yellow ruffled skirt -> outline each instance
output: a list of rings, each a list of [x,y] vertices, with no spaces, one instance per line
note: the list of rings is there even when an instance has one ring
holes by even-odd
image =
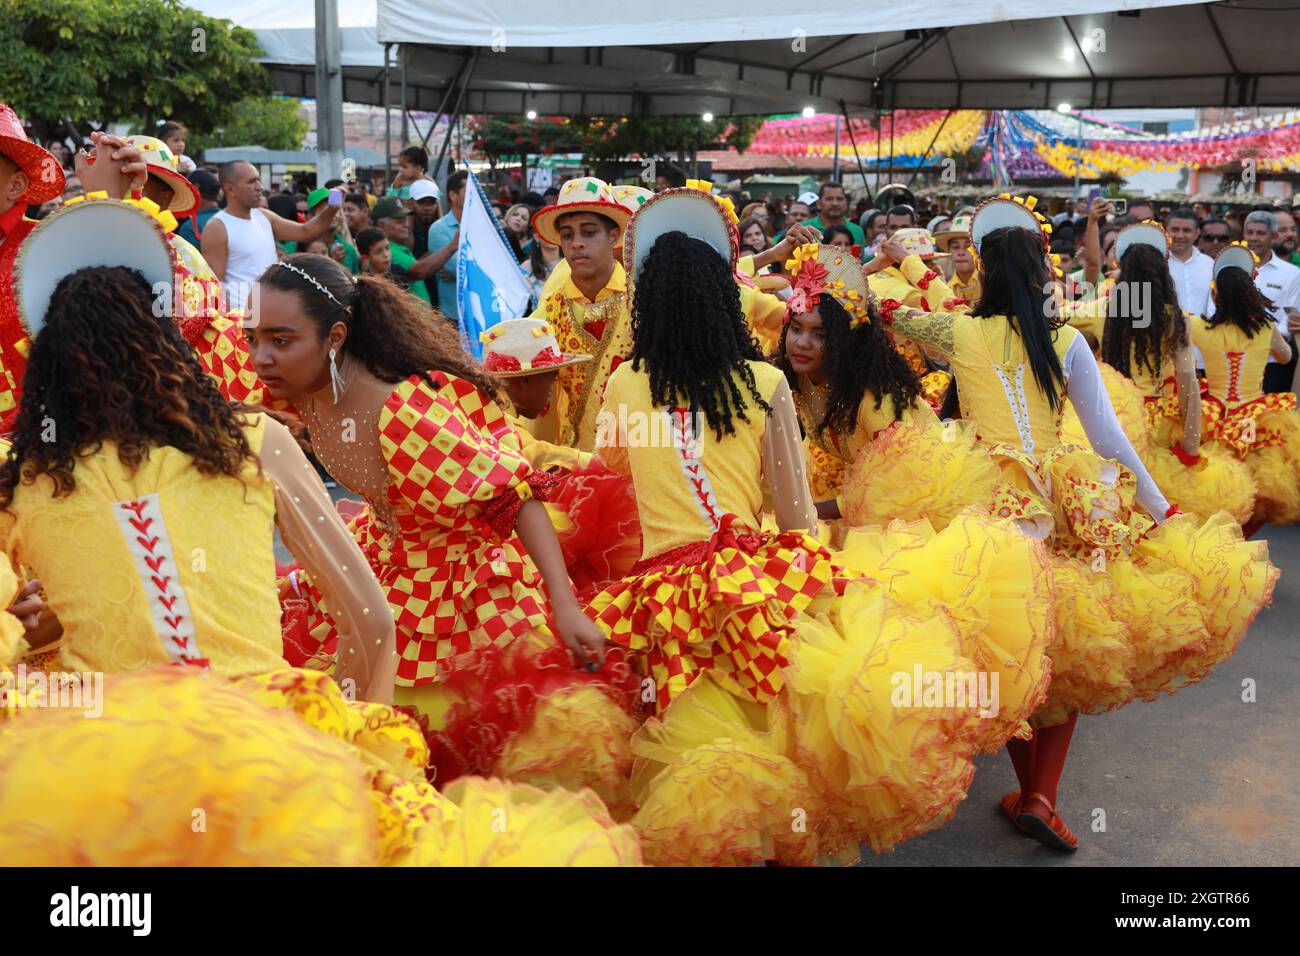
[[[895,520],[909,521],[926,520],[941,531],[962,511],[973,507],[986,509],[1000,474],[975,436],[975,428],[970,422],[951,420],[940,423],[934,420],[922,423],[898,422],[878,433],[846,470],[841,493],[841,511],[849,526],[886,525]]]
[[[0,713],[0,853],[9,865],[71,866],[498,865],[633,865],[641,862],[635,832],[614,823],[594,794],[546,793],[506,782],[466,778],[441,795],[423,779],[428,752],[418,726],[389,707],[348,700],[325,674],[291,669],[231,680],[205,672],[167,667],[106,678],[103,716],[89,721],[80,711],[42,707]]]

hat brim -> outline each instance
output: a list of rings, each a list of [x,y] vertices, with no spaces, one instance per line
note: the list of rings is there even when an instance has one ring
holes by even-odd
[[[28,140],[7,136],[0,136],[0,153],[8,157],[27,175],[29,186],[22,196],[18,197],[20,202],[33,205],[43,203],[61,195],[65,187],[65,174],[59,163],[49,151]]]
[[[935,234],[935,246],[941,250],[947,250],[948,244],[952,238],[963,237],[969,241],[971,233],[967,230],[946,230],[939,233]]]
[[[591,355],[577,355],[564,353],[561,361],[531,368],[515,370],[498,370],[486,369],[492,374],[500,378],[514,378],[540,374],[593,360]]]
[[[682,187],[664,191],[647,201],[633,218],[624,241],[623,260],[627,275],[635,282],[645,259],[659,238],[668,232],[679,231],[704,242],[718,252],[733,273],[737,269],[736,252],[731,239],[732,225],[724,209],[713,196],[696,189]]]
[[[162,282],[169,288],[173,280],[173,257],[170,244],[161,224],[140,207],[119,200],[86,198],[57,209],[36,226],[22,244],[15,266],[15,296],[20,316],[29,335],[36,336],[43,327],[51,296],[62,279],[81,269],[93,267],[122,267],[139,271],[152,289]]]
[[[627,208],[616,202],[600,201],[581,201],[547,206],[535,213],[531,221],[535,233],[554,245],[561,245],[562,241],[555,226],[556,220],[561,217],[577,213],[589,213],[603,216],[615,222],[620,230],[620,244],[633,215]]]
[[[1254,257],[1250,250],[1242,246],[1228,246],[1216,256],[1213,266],[1213,277],[1217,278],[1224,269],[1234,267],[1242,269],[1249,275],[1253,275],[1256,267]]]
[[[1122,259],[1128,249],[1137,244],[1148,245],[1157,249],[1161,255],[1168,257],[1169,253],[1168,237],[1162,228],[1157,225],[1146,223],[1134,223],[1121,230],[1116,240],[1115,254],[1117,259]]]
[[[998,198],[985,201],[979,206],[972,221],[970,231],[971,241],[977,250],[981,247],[983,238],[992,232],[1002,228],[1018,228],[1027,230],[1042,237],[1042,230],[1040,224],[1032,211],[1025,206],[1012,200]]]
[[[147,164],[148,174],[162,179],[173,191],[172,199],[167,208],[177,219],[187,216],[199,206],[200,198],[197,188],[180,173],[165,167],[153,164]]]

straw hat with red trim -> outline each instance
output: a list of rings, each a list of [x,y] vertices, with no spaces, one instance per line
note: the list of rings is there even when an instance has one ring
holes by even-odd
[[[65,177],[61,166],[52,154],[29,139],[19,118],[10,106],[0,103],[0,152],[16,164],[26,175],[29,181],[28,189],[17,199],[21,202],[34,205],[42,203],[61,195],[65,186]]]
[[[562,244],[554,221],[562,216],[582,212],[599,214],[615,222],[622,233],[633,215],[628,208],[618,202],[608,184],[596,177],[583,177],[567,181],[561,189],[556,203],[541,209],[533,216],[532,223],[535,233],[554,245]]]
[[[945,251],[941,252],[937,246],[935,239],[927,229],[917,228],[896,229],[891,239],[900,243],[909,255],[914,254],[926,261],[950,255]]]
[[[163,180],[173,191],[172,199],[167,208],[178,218],[184,218],[199,207],[200,201],[198,190],[179,170],[179,159],[162,140],[146,135],[134,135],[126,138],[126,142],[139,150],[149,174]]]
[[[659,238],[667,232],[680,231],[709,245],[726,261],[730,270],[735,273],[738,257],[738,245],[735,239],[734,211],[729,201],[725,202],[698,187],[698,185],[674,188],[659,192],[642,206],[627,229],[623,249],[623,264],[628,275],[635,283],[645,259]]]
[[[481,333],[480,339],[485,345],[483,365],[486,370],[502,377],[519,377],[551,371],[591,360],[589,355],[562,353],[550,325],[543,319],[522,318],[503,321]]]

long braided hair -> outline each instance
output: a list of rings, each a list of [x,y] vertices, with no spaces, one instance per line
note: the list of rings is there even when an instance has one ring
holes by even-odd
[[[827,292],[819,297],[817,308],[822,320],[824,377],[831,387],[824,418],[817,425],[817,437],[821,438],[828,429],[849,434],[856,428],[859,407],[869,391],[874,398],[874,407],[879,411],[886,396],[893,399],[895,418],[899,419],[921,393],[921,383],[915,372],[893,346],[884,330],[881,318],[872,304],[870,323],[853,328],[847,311]],[[787,325],[772,361],[785,373],[793,391],[798,389],[797,376],[786,352]]]
[[[1252,337],[1273,325],[1271,301],[1260,292],[1253,279],[1245,270],[1234,267],[1222,269],[1215,281],[1215,313],[1205,323],[1211,328],[1224,324],[1231,324]]]
[[[1168,354],[1186,347],[1189,341],[1186,320],[1179,306],[1175,287],[1163,255],[1154,246],[1138,243],[1126,250],[1120,264],[1120,272],[1112,302],[1115,306],[1107,320],[1102,342],[1102,357],[1105,362],[1130,379],[1134,367],[1147,369],[1151,375],[1158,377]],[[1144,299],[1144,293],[1120,294],[1121,289],[1127,293],[1131,290],[1150,290],[1150,300],[1144,313],[1133,308],[1135,298]]]
[[[55,498],[74,491],[77,459],[97,453],[105,442],[114,442],[119,460],[132,470],[140,466],[154,447],[169,446],[190,455],[201,474],[241,477],[247,464],[259,465],[235,412],[200,366],[196,356],[169,316],[155,313],[153,292],[140,272],[122,267],[83,268],[61,279],[51,298],[44,327],[35,337],[23,383],[23,392],[8,458],[0,467],[0,508],[10,505],[18,483],[30,484],[42,473],[53,479]]]
[[[711,245],[676,230],[660,236],[651,249],[636,280],[632,314],[633,346],[630,358],[634,370],[644,366],[649,373],[651,398],[656,406],[674,407],[684,400],[694,412],[702,412],[718,438],[735,433],[734,419],[748,422],[747,407],[754,404],[766,414],[772,410],[759,393],[750,362],[764,359],[746,324],[740,302],[740,291],[727,263]]]

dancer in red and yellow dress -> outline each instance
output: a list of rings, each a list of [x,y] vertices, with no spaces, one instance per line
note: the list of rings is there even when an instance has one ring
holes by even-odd
[[[39,574],[64,631],[57,664],[34,673],[14,618],[0,612],[0,774],[0,854],[16,865],[322,865],[637,862],[635,836],[612,823],[594,795],[542,794],[500,782],[469,780],[441,795],[424,780],[429,753],[418,725],[391,708],[394,627],[377,584],[302,452],[283,427],[260,414],[237,414],[215,389],[168,317],[155,316],[153,285],[170,277],[171,253],[150,217],[136,205],[96,199],[64,213],[63,223],[38,227],[23,248],[24,323],[36,332],[9,460],[0,471],[0,597],[7,603],[17,587],[10,560]],[[281,656],[272,531],[276,526],[328,598],[340,635],[338,683],[321,673],[292,670]],[[483,825],[485,804],[517,810],[505,836]],[[106,248],[122,265],[104,266]]]
[[[1066,326],[1053,329],[1046,241],[1035,214],[1021,202],[995,198],[980,205],[971,230],[984,270],[983,299],[972,315],[895,312],[894,331],[948,356],[959,386],[963,417],[973,420],[1004,478],[992,505],[995,513],[1018,520],[1027,532],[1050,542],[1056,555],[1054,599],[1057,622],[1051,685],[1033,739],[1008,744],[1022,788],[1004,798],[1003,808],[1019,827],[1049,845],[1072,850],[1078,842],[1056,811],[1057,787],[1078,712],[1099,713],[1140,697],[1148,700],[1202,678],[1235,650],[1258,610],[1269,602],[1278,571],[1268,561],[1266,544],[1244,542],[1236,524],[1223,512],[1200,524],[1169,505],[1119,427],[1090,350],[1079,332]],[[1061,444],[1060,427],[1066,397],[1078,412],[1093,448]]]
[[[632,575],[603,589],[587,609],[611,640],[634,655],[656,715],[636,735],[633,821],[650,862],[683,864],[812,863],[821,855],[855,859],[861,841],[883,850],[946,821],[969,783],[974,753],[1019,731],[1046,689],[1046,600],[1033,544],[1006,524],[1001,538],[960,520],[938,538],[928,527],[900,526],[880,541],[874,564],[890,587],[844,571],[810,533],[817,523],[805,475],[797,415],[784,374],[763,361],[744,320],[730,264],[726,213],[706,194],[684,188],[662,192],[640,210],[624,257],[636,280],[634,349],[611,378],[601,409],[600,457],[633,479],[643,531],[643,556]],[[936,707],[891,697],[891,679],[914,668],[944,676],[997,670],[1006,692],[984,721],[971,706]],[[973,580],[922,576],[954,561],[968,545]],[[761,530],[764,485],[770,486],[778,531]],[[991,647],[1004,634],[1012,635],[1014,651]],[[687,222],[699,238],[674,230]],[[997,566],[984,576],[985,559]]]
[[[1191,323],[1192,339],[1205,360],[1206,390],[1201,399],[1203,451],[1245,466],[1254,500],[1253,521],[1285,525],[1300,520],[1300,424],[1294,392],[1264,394],[1261,389],[1264,368],[1270,355],[1280,361],[1289,361],[1291,349],[1284,336],[1272,325],[1268,302],[1252,281],[1256,262],[1250,250],[1235,244],[1220,253],[1214,265],[1215,314],[1208,319],[1194,318]],[[1227,497],[1228,490],[1216,485],[1215,490]]]
[[[628,740],[637,723],[635,685],[616,653],[606,662],[603,636],[584,615],[574,595],[550,519],[540,500],[554,480],[530,466],[503,408],[494,400],[499,386],[461,351],[453,331],[425,322],[391,282],[366,276],[354,281],[338,264],[322,256],[299,255],[272,266],[258,282],[259,306],[248,322],[255,368],[275,393],[289,400],[310,428],[314,450],[336,480],[366,499],[367,505],[352,522],[352,531],[386,594],[397,628],[396,701],[416,707],[429,722],[439,785],[468,772],[578,789],[587,784],[618,806],[631,762]],[[317,646],[308,650],[328,667],[335,646],[317,606],[310,617]],[[311,581],[294,580],[298,591],[316,605]]]

